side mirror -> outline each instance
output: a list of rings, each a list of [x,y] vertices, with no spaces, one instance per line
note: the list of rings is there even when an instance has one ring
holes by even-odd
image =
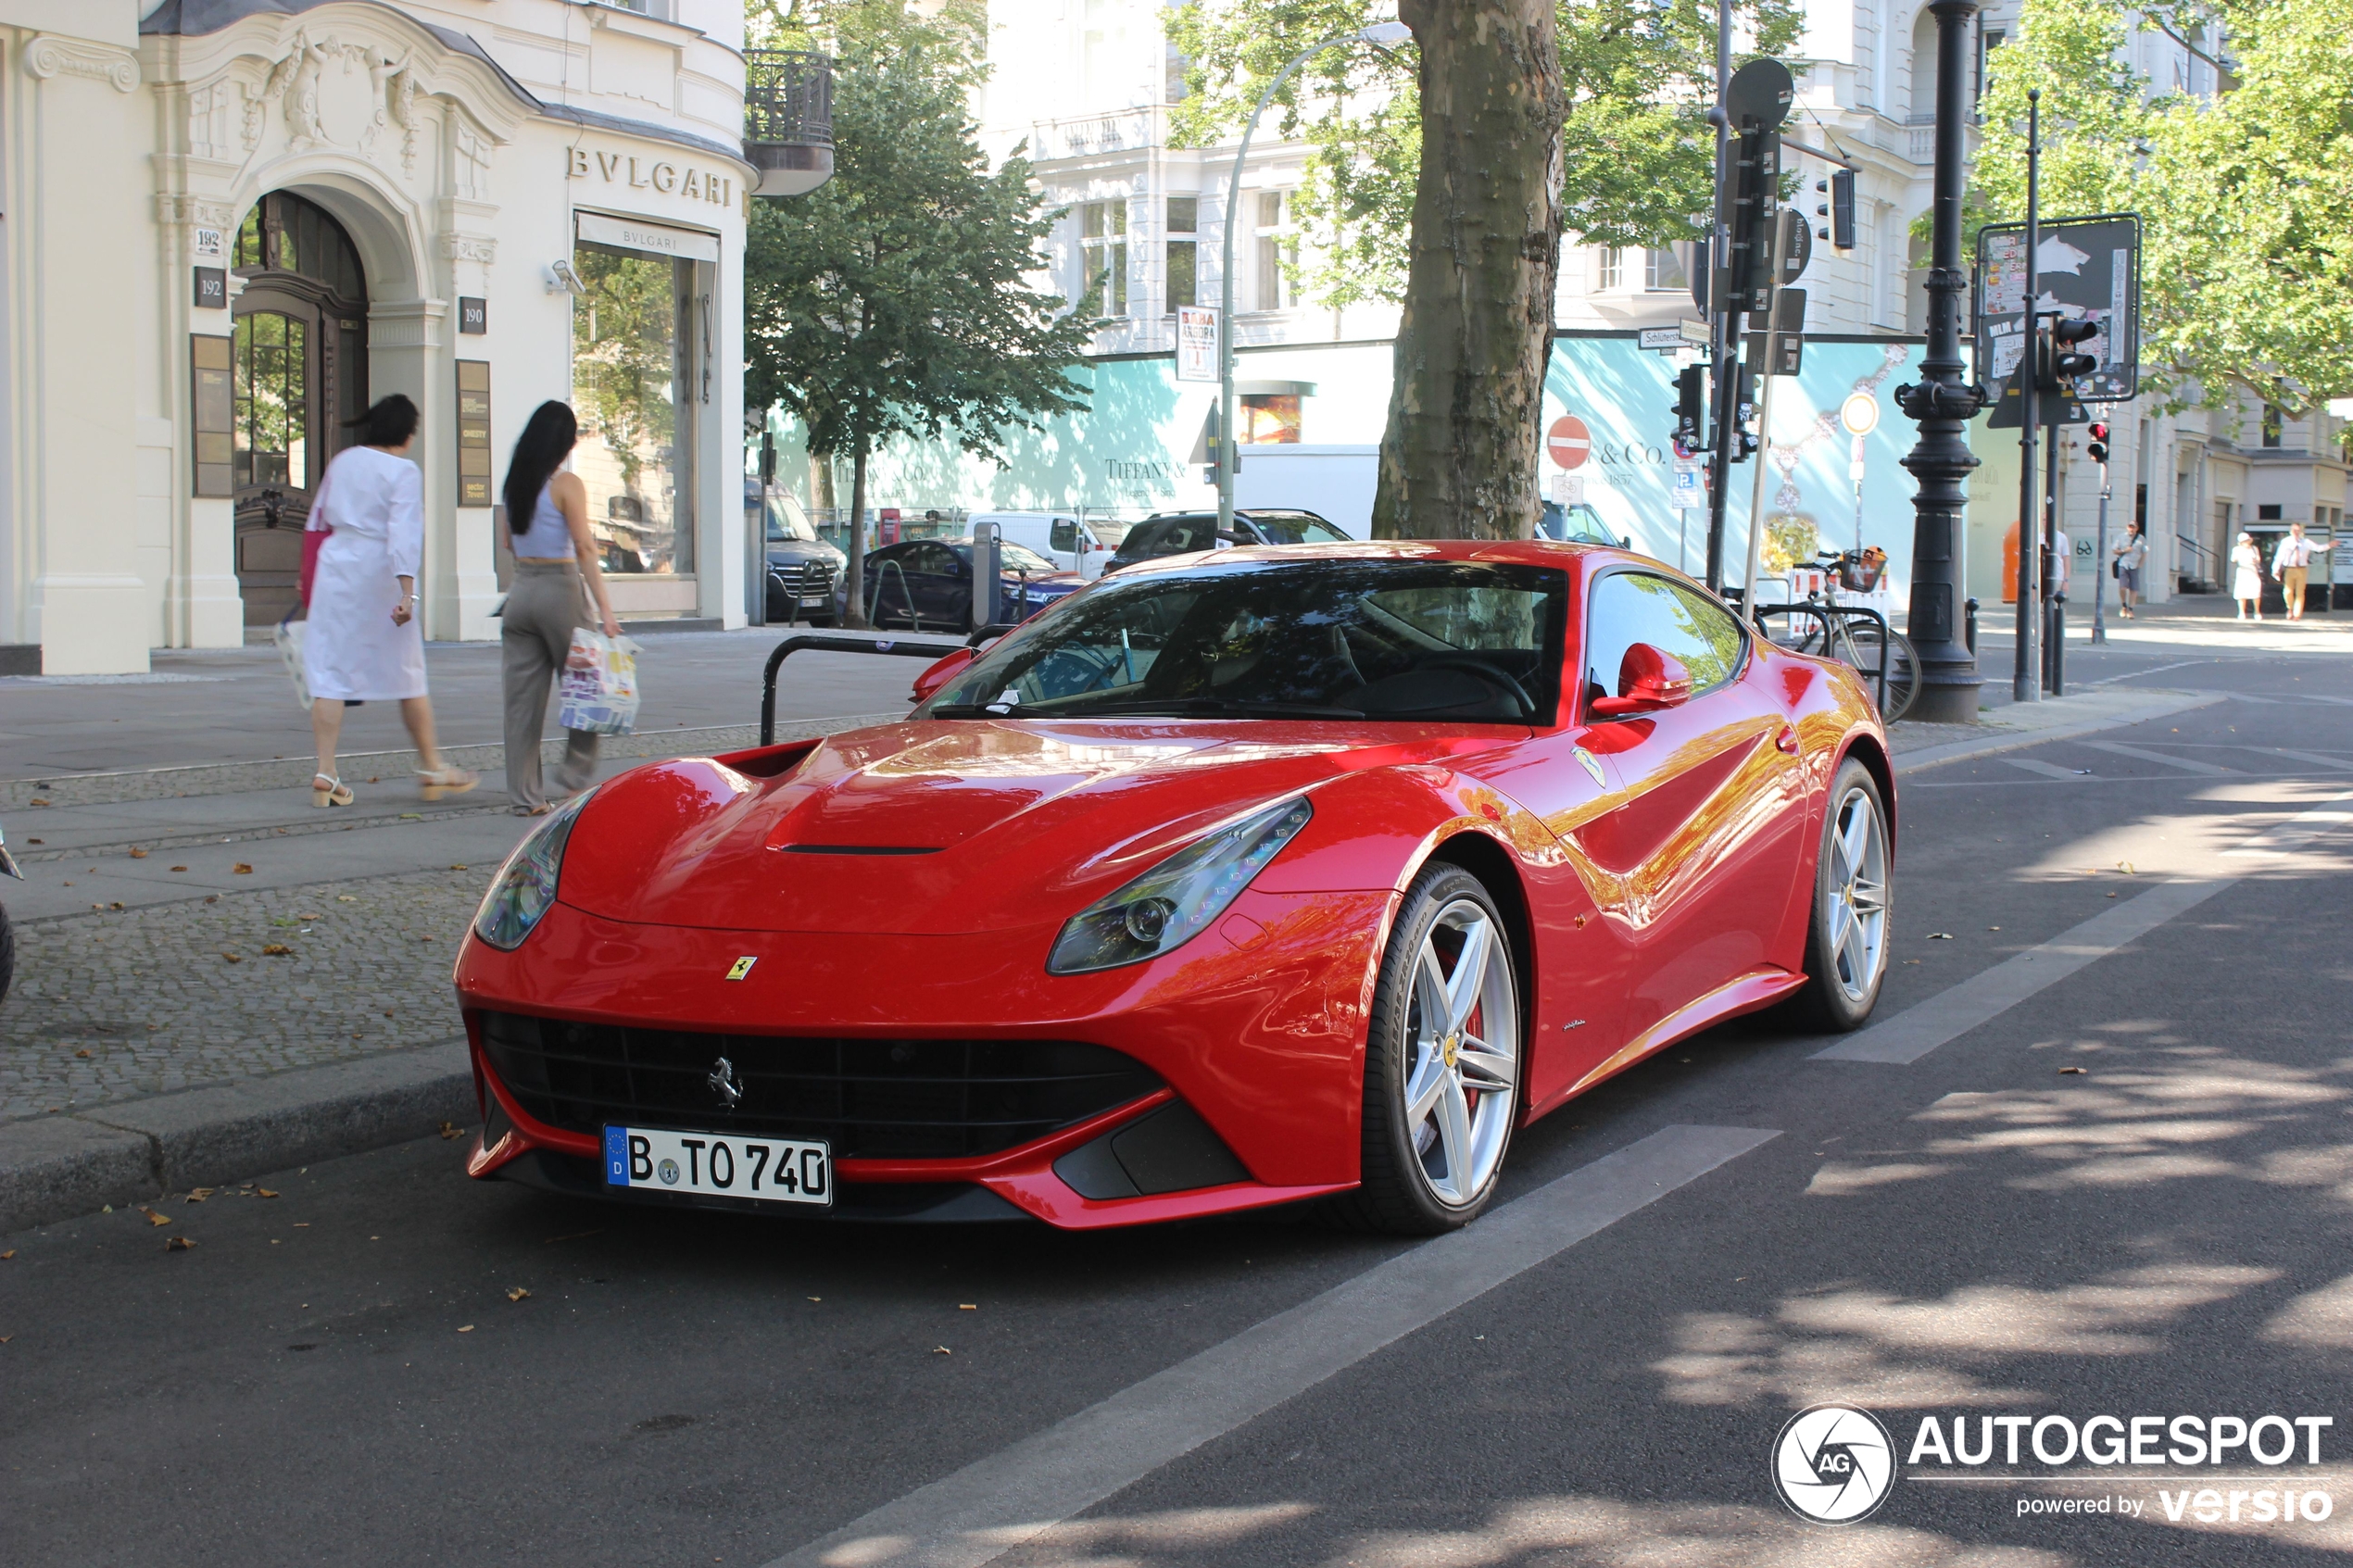
[[[926,700],[963,671],[975,659],[977,650],[971,648],[960,648],[942,658],[919,673],[913,683],[912,690],[912,701],[918,704]]]
[[[1682,706],[1690,697],[1691,681],[1687,671],[1676,658],[1646,643],[1630,644],[1622,659],[1617,696],[1594,699],[1590,709],[1596,718],[1612,718],[1658,711]]]

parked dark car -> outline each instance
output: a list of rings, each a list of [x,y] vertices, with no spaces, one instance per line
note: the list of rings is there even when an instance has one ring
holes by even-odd
[[[782,626],[800,621],[820,625],[835,625],[837,590],[842,581],[846,559],[838,549],[823,540],[799,508],[763,496],[756,481],[746,483],[747,527],[762,527],[766,551],[766,621]]]
[[[868,620],[875,626],[911,626],[918,630],[973,631],[972,539],[909,540],[868,552],[864,561],[865,608]],[[1084,585],[1080,577],[1018,544],[1001,541],[1000,619],[1020,621]],[[837,612],[846,615],[847,576],[837,594]]]
[[[1236,511],[1232,530],[1220,532],[1215,512],[1162,513],[1131,527],[1104,570],[1113,571],[1139,561],[1231,546],[1290,545],[1307,543],[1348,543],[1350,536],[1322,517],[1303,509],[1256,508]]]

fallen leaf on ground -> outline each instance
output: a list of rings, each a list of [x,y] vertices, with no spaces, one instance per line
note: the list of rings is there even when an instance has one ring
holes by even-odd
[[[242,862],[233,863],[232,870],[233,874],[250,874],[254,872],[251,864]]]
[[[10,1342],[14,1336],[0,1336],[0,1344],[5,1344]]]
[[[943,1346],[935,1347],[934,1353],[945,1355],[952,1355],[952,1351],[948,1348]]]
[[[449,868],[451,871],[461,872],[469,870],[469,866],[464,864],[452,864]]]
[[[230,963],[238,963],[242,961],[241,956],[233,952],[223,951],[221,957]]]
[[[16,1249],[12,1248],[5,1251],[0,1251],[0,1261],[6,1261],[12,1260],[16,1254]]]
[[[812,1296],[807,1298],[812,1302],[821,1302],[823,1298]]]
[[[262,950],[263,956],[293,956],[294,950],[290,946],[281,943],[264,944]]]
[[[93,1054],[87,1047],[76,1049],[75,1056],[79,1059],[90,1059]]]
[[[206,897],[203,902],[207,904],[213,904],[218,902],[220,896],[216,894]]]
[[[169,868],[171,872],[185,872],[189,868],[184,865],[175,865]]]
[[[209,1187],[196,1187],[190,1190],[183,1201],[190,1203],[201,1203],[210,1197],[216,1189]]]
[[[113,910],[121,910],[126,907],[121,901],[115,901],[109,904],[108,908]]]
[[[400,820],[422,820],[422,814],[414,812],[405,812],[399,814]]]
[[[301,912],[296,915],[296,920],[304,922],[316,922],[325,918],[322,914],[312,912]]]
[[[32,807],[46,807],[50,805],[49,799],[43,797],[31,797],[28,804]]]
[[[306,1222],[296,1222],[293,1223],[293,1228],[309,1228],[311,1223]]]
[[[145,859],[149,857],[149,851],[144,848],[134,847],[128,851],[129,858],[135,859]]]
[[[366,782],[372,784],[380,782],[380,778],[376,776],[371,776]]]
[[[195,1244],[185,1236],[176,1236],[166,1242],[165,1247],[166,1251],[193,1249]]]
[[[2136,874],[2133,864],[2129,861],[2119,861],[2116,868],[2125,874]]]
[[[438,1130],[439,1135],[446,1140],[455,1139],[463,1135],[465,1130],[449,1122],[446,1121],[440,1123]]]
[[[473,1323],[459,1326],[457,1332],[461,1334],[472,1332],[474,1327]]]
[[[2080,1066],[2069,1066],[2058,1069],[2057,1073],[2062,1075],[2072,1074],[2083,1074],[2087,1073],[2087,1069]]]
[[[519,1302],[529,1298],[532,1293],[526,1288],[518,1286],[510,1289],[506,1293],[509,1299],[513,1302]]]
[[[337,902],[354,902],[358,901],[355,896],[344,895],[335,896]]]
[[[152,1226],[169,1225],[171,1222],[169,1217],[159,1213],[150,1207],[143,1205],[139,1207],[139,1211],[146,1217]]]
[[[430,935],[421,935],[418,939],[422,942],[431,942],[434,938]]]
[[[266,1188],[256,1188],[255,1195],[263,1198],[274,1198],[280,1196],[277,1191]]]

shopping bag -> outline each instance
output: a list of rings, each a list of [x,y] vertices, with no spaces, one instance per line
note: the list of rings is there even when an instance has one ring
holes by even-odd
[[[624,734],[633,732],[638,705],[634,659],[640,646],[626,637],[608,637],[590,627],[574,629],[560,686],[559,723],[565,729],[604,734]]]
[[[304,665],[304,640],[307,633],[307,622],[292,620],[294,611],[290,609],[285,617],[277,623],[272,635],[272,641],[292,681],[298,705],[308,713],[311,704]]]

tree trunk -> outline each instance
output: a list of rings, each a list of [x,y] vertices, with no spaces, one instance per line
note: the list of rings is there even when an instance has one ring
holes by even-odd
[[[852,473],[847,571],[848,576],[847,623],[853,628],[866,628],[869,624],[863,596],[863,576],[865,555],[865,513],[869,451],[862,439],[853,449]]]
[[[1538,479],[1541,393],[1549,358],[1561,227],[1561,138],[1566,105],[1556,44],[1554,0],[1400,0],[1399,12],[1419,44],[1422,148],[1414,210],[1408,285],[1395,346],[1392,398],[1381,451],[1372,532],[1383,538],[1523,538],[1532,536],[1541,504]]]
[[[813,509],[829,512],[839,508],[831,456],[819,457],[812,454],[810,460],[812,482],[812,495],[811,505]]]

